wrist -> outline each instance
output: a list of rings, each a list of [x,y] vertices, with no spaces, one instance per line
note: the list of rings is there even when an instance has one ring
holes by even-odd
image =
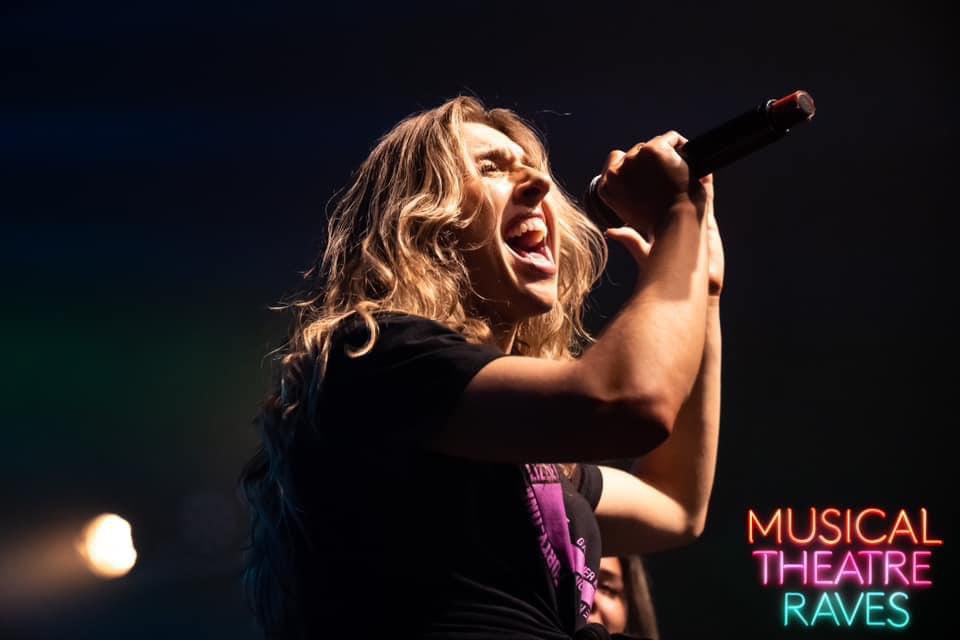
[[[688,216],[699,220],[700,216],[698,208],[694,202],[686,196],[678,197],[668,208],[667,218],[674,218]]]

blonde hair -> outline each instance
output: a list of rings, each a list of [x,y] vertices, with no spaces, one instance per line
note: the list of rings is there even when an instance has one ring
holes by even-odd
[[[441,323],[475,343],[492,342],[490,319],[474,316],[465,303],[472,287],[456,240],[476,212],[464,212],[465,149],[461,126],[467,122],[479,122],[500,131],[521,146],[539,170],[551,173],[544,148],[534,129],[509,109],[485,109],[476,98],[461,96],[432,109],[406,118],[382,138],[358,170],[329,217],[327,244],[318,262],[304,276],[321,280],[316,294],[290,303],[300,312],[286,358],[295,358],[297,353],[319,351],[322,363],[326,363],[333,331],[346,318],[356,313],[367,325],[371,339],[357,355],[367,352],[376,340],[377,326],[372,314],[377,311],[395,311],[427,317]],[[606,245],[599,230],[561,190],[553,208],[560,245],[557,305],[549,312],[523,320],[518,327],[515,354],[553,359],[567,359],[576,356],[590,337],[582,323],[584,301],[607,262]]]
[[[374,312],[389,311],[418,315],[437,321],[475,343],[493,343],[491,319],[480,316],[468,303],[473,288],[457,242],[477,211],[465,211],[465,180],[472,169],[466,165],[463,123],[481,123],[500,131],[523,148],[533,166],[550,175],[546,151],[534,128],[509,109],[486,109],[477,99],[461,95],[433,109],[407,117],[383,136],[353,176],[329,216],[327,246],[303,278],[316,284],[310,292],[278,307],[296,312],[289,342],[280,352],[279,383],[267,398],[257,420],[263,444],[241,475],[241,485],[252,512],[252,542],[246,577],[248,594],[262,623],[269,629],[280,630],[288,624],[290,558],[277,557],[278,549],[292,549],[275,538],[297,520],[294,489],[287,453],[299,424],[309,422],[308,411],[325,370],[336,328],[353,315],[364,321],[370,336],[366,344],[348,355],[359,358],[373,347],[379,332]],[[587,295],[606,265],[607,249],[601,232],[559,187],[551,206],[559,239],[558,303],[548,312],[520,321],[513,354],[552,359],[574,359],[591,338],[581,322]]]

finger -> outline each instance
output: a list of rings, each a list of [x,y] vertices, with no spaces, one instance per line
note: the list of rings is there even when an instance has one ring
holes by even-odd
[[[670,148],[676,148],[684,144],[689,141],[678,132],[674,130],[670,130],[670,131],[655,137],[648,141],[649,144],[664,145]]]
[[[610,204],[607,198],[607,178],[610,173],[618,168],[623,162],[625,155],[623,151],[618,149],[613,149],[608,155],[599,179],[596,192],[600,199],[609,207]]]
[[[684,162],[684,158],[680,155],[680,150],[687,141],[686,138],[676,131],[672,130],[653,138],[648,143],[649,146],[661,153],[664,158],[669,160],[674,165],[678,165]]]
[[[711,173],[699,178],[699,182],[703,187],[706,193],[712,197],[714,194],[714,189],[715,183],[713,174]]]
[[[648,143],[642,142],[636,144],[628,150],[627,155],[634,156]]]
[[[714,198],[715,194],[714,187],[714,175],[711,173],[698,179],[702,188],[704,196],[706,200],[707,210],[708,216],[713,216],[714,210]]]
[[[614,239],[626,248],[636,262],[643,264],[651,252],[652,243],[648,242],[641,234],[631,227],[626,226],[607,229],[605,232],[606,237]]]
[[[608,155],[604,167],[604,172],[614,169],[622,163],[625,154],[622,150],[614,149]]]

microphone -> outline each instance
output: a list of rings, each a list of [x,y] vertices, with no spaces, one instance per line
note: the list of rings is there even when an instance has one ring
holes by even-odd
[[[691,179],[698,179],[784,137],[792,127],[811,120],[815,112],[815,104],[809,93],[799,90],[781,98],[767,100],[756,107],[692,139],[676,149],[689,166]],[[584,196],[584,208],[591,219],[603,230],[625,224],[617,214],[604,203],[597,192],[598,182],[602,176],[598,175],[592,179]]]

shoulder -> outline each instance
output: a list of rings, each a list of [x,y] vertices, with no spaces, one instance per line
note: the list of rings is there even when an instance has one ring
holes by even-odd
[[[475,344],[468,341],[465,336],[435,320],[417,315],[393,312],[378,312],[373,315],[374,325],[370,326],[361,316],[352,316],[343,321],[332,336],[327,371],[329,377],[348,379],[359,377],[386,383],[398,393],[412,394],[414,390],[425,389],[422,383],[425,377],[440,384],[436,390],[448,387],[459,392],[478,370],[504,353],[494,346]]]
[[[387,429],[392,440],[422,441],[438,432],[473,376],[488,363],[504,354],[494,346],[471,344],[463,335],[434,320],[416,315],[380,312],[375,314],[375,326],[371,327],[360,316],[346,319],[332,337],[324,381],[325,394],[333,401],[385,419],[377,428]]]
[[[469,344],[465,336],[430,318],[407,313],[388,311],[380,311],[373,314],[373,327],[359,314],[351,315],[340,323],[332,337],[332,342],[347,348],[356,349],[364,346],[373,336],[374,342],[373,348],[381,350],[405,345],[414,346],[428,340],[440,341],[445,344]],[[475,345],[482,348],[493,348]]]

